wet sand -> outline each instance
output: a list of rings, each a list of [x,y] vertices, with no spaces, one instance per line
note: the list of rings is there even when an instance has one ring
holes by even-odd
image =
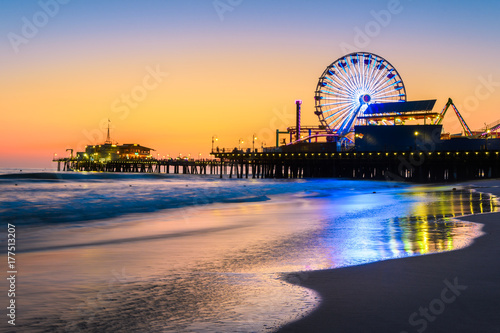
[[[312,290],[289,284],[305,281],[317,270],[378,261],[383,259],[452,249],[467,245],[479,229],[476,225],[439,220],[444,216],[455,216],[477,211],[491,211],[494,207],[491,197],[466,191],[452,191],[450,186],[415,187],[373,182],[328,181],[323,180],[313,185],[313,191],[302,185],[303,190],[272,196],[272,200],[237,199],[227,202],[132,214],[96,220],[26,227],[20,228],[23,243],[17,248],[22,269],[18,283],[19,315],[16,325],[18,331],[37,332],[270,332],[313,311],[319,305],[318,294]],[[285,279],[285,272],[306,271]],[[60,190],[51,185],[47,191]],[[97,190],[94,197],[102,200]],[[7,325],[4,320],[0,330]]]
[[[330,270],[308,272],[307,279],[296,278],[297,283],[318,292],[322,298],[322,303],[313,313],[300,320],[282,327],[279,332],[421,332],[500,332],[500,212],[462,217],[458,219],[483,224],[484,235],[476,239],[471,246],[455,251],[383,261],[364,265]],[[461,183],[479,191],[500,196],[500,180]]]

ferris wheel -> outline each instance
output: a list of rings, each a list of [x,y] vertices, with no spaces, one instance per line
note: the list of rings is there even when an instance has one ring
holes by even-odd
[[[338,59],[326,68],[319,80],[315,94],[315,113],[328,133],[344,137],[354,131],[354,126],[366,124],[365,119],[359,119],[371,103],[402,102],[406,101],[406,91],[402,80],[395,68],[382,57],[368,52],[356,52],[344,56]]]

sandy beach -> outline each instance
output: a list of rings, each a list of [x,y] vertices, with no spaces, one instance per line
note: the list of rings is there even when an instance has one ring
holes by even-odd
[[[21,236],[16,248],[21,269],[16,279],[17,330],[30,332],[270,332],[311,314],[322,319],[298,329],[305,332],[330,331],[337,326],[341,332],[362,331],[389,331],[384,326],[408,332],[433,324],[440,318],[425,323],[421,317],[412,317],[413,326],[408,324],[408,317],[431,302],[433,311],[449,313],[443,306],[462,304],[472,308],[470,299],[462,298],[479,280],[466,272],[480,272],[478,268],[463,267],[462,259],[453,261],[457,267],[448,268],[438,262],[439,269],[432,268],[424,259],[440,257],[424,256],[422,267],[405,260],[384,260],[463,248],[481,233],[481,225],[453,220],[448,217],[495,210],[495,197],[469,190],[468,184],[426,186],[386,182],[316,179],[293,181],[269,181],[227,180],[186,176],[147,177],[142,175],[117,176],[108,174],[69,175],[58,181],[39,181],[43,173],[34,180],[3,180],[3,214]],[[444,293],[444,301],[434,299],[450,284],[455,289]],[[353,323],[366,323],[365,329],[346,329]],[[473,258],[486,256],[471,254],[471,265],[484,265]],[[0,332],[10,328],[5,320],[0,326]],[[109,214],[110,207],[121,214]],[[293,276],[285,276],[291,272],[302,272]],[[487,280],[495,282],[495,277],[487,276]],[[46,306],[49,298],[54,306]],[[19,209],[20,204],[31,209]]]
[[[449,252],[390,260],[363,265],[338,269],[309,272],[304,278],[296,277],[300,285],[317,291],[322,296],[322,303],[314,312],[300,320],[282,327],[279,332],[420,332],[500,332],[500,268],[499,264],[500,250],[500,213],[490,213],[458,218],[462,220],[483,224],[484,235],[476,239],[472,245],[463,249]],[[500,180],[459,183],[482,192],[500,196]]]

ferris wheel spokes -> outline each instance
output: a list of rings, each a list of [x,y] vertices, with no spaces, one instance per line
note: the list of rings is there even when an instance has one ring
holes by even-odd
[[[316,114],[329,133],[336,134],[341,137],[347,135],[354,130],[354,126],[358,124],[366,124],[365,120],[357,118],[363,115],[370,104],[377,103],[406,101],[406,93],[402,79],[392,65],[383,58],[375,54],[364,52],[354,52],[338,59],[326,68],[319,80],[315,96]]]

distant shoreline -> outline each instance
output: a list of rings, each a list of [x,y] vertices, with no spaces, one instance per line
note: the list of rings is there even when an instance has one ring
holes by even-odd
[[[357,266],[319,271],[308,272],[308,279],[302,282],[301,286],[312,289],[319,293],[323,299],[320,305],[309,316],[280,328],[277,332],[399,332],[403,333],[420,332],[498,332],[500,325],[500,301],[500,268],[497,261],[500,256],[500,212],[461,216],[459,220],[483,224],[483,235],[475,239],[470,246],[457,250],[426,255],[394,259]],[[465,182],[456,185],[480,188],[480,192],[500,196],[500,180],[481,180],[473,182]]]

